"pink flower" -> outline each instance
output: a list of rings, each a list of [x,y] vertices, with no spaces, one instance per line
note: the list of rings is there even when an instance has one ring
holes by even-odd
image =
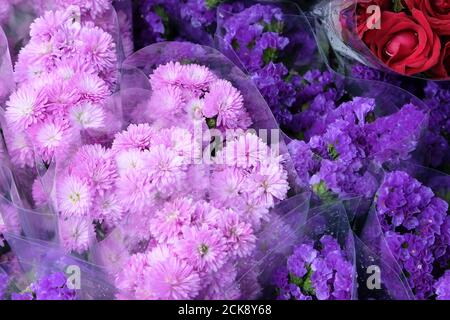
[[[175,242],[175,253],[181,258],[185,260],[197,270],[205,272],[215,272],[227,261],[226,240],[217,229],[212,229],[205,225],[204,225],[199,228],[193,227],[184,228],[183,233],[183,237]]]
[[[194,211],[194,207],[191,199],[187,198],[181,198],[173,201],[167,202],[161,210],[157,211],[150,223],[150,231],[155,238],[161,243],[172,242],[180,235],[183,228],[190,225],[192,215]]]
[[[92,210],[92,217],[97,220],[101,222],[105,222],[109,226],[114,226],[118,224],[122,219],[124,215],[124,211],[116,195],[115,195],[114,191],[110,191],[101,196],[98,196],[95,198]]]
[[[78,104],[71,108],[69,112],[71,121],[73,124],[81,129],[99,129],[105,126],[105,114],[104,110],[100,106],[87,102]]]
[[[5,113],[6,119],[9,125],[21,130],[25,129],[41,120],[45,117],[45,107],[46,99],[36,88],[30,85],[25,85],[20,88],[11,95],[8,102],[6,103],[7,107]]]
[[[211,199],[221,204],[227,205],[240,198],[240,196],[242,189],[242,183],[244,179],[243,173],[238,169],[231,167],[226,167],[220,171],[214,171],[211,176],[210,193]]]
[[[266,143],[264,143],[255,133],[248,133],[241,135],[234,140],[228,141],[226,146],[218,157],[218,161],[230,166],[235,166],[246,169],[254,167],[269,156],[269,149]]]
[[[168,192],[177,185],[177,183],[185,176],[185,167],[183,164],[183,158],[179,156],[173,151],[162,145],[158,145],[150,149],[150,151],[146,160],[145,170],[150,176],[157,189],[161,192]]]
[[[79,34],[78,49],[87,64],[94,66],[98,72],[102,73],[107,71],[116,67],[117,60],[116,56],[115,45],[111,35],[96,26],[92,28],[82,28]]]
[[[248,192],[252,192],[263,199],[265,204],[269,207],[273,206],[276,200],[282,200],[286,198],[289,187],[287,180],[287,173],[280,164],[272,161],[261,163],[261,166],[253,172],[251,178],[248,182],[247,188]]]
[[[45,122],[34,125],[30,128],[30,134],[35,145],[35,149],[44,162],[50,162],[58,149],[62,150],[66,146],[70,145],[72,132],[69,124],[66,120],[57,118],[53,119],[48,118]]]
[[[6,143],[11,159],[12,163],[20,167],[26,167],[24,166],[34,167],[35,162],[35,158],[33,148],[29,139],[26,133],[18,131],[15,131],[9,128],[4,128],[4,132]]]
[[[97,192],[100,196],[109,190],[112,189],[118,176],[117,170],[110,150],[106,150],[103,146],[97,144],[93,145],[84,145],[79,150],[72,161],[75,164],[71,173],[79,177],[85,181],[92,191]]]
[[[143,282],[143,278],[144,270],[150,266],[151,262],[149,258],[148,254],[142,253],[138,253],[131,256],[123,266],[120,272],[116,275],[115,280],[115,285],[117,288],[119,290],[130,295],[135,291],[137,286]]]
[[[46,41],[50,40],[56,33],[59,29],[62,24],[66,23],[68,17],[65,11],[61,10],[56,11],[47,11],[40,17],[36,18],[30,26],[30,36],[33,38],[37,38]]]
[[[222,216],[222,211],[218,209],[211,204],[205,201],[201,200],[196,202],[195,209],[192,216],[191,224],[197,227],[201,227],[202,225],[217,226],[220,220],[221,214]]]
[[[90,220],[85,217],[74,216],[61,219],[59,219],[59,228],[60,238],[64,247],[68,251],[73,251],[81,253],[88,249],[90,243],[93,238],[94,234],[94,230]]]
[[[217,79],[215,75],[210,71],[210,69],[205,66],[196,64],[189,64],[185,65],[181,76],[181,83],[184,85],[182,86],[194,91],[197,90],[199,91],[206,90],[211,83]]]
[[[148,150],[142,151],[138,149],[129,149],[124,151],[118,152],[115,158],[117,167],[119,174],[123,174],[129,170],[136,170],[138,171],[143,169],[145,165],[145,160],[148,155],[149,151]]]
[[[234,300],[239,299],[240,293],[239,286],[237,281],[237,271],[234,263],[229,262],[224,265],[216,272],[208,274],[205,278],[204,283],[205,288],[201,291],[199,299],[203,300]]]
[[[205,105],[203,109],[203,113],[206,118],[212,118],[217,117],[217,125],[226,128],[240,128],[239,122],[242,116],[242,110],[244,110],[243,98],[241,94],[237,89],[233,87],[231,83],[225,80],[218,80],[211,84],[209,93],[205,94]]]
[[[99,76],[92,74],[85,73],[75,76],[77,77],[73,80],[80,95],[81,99],[82,99],[88,102],[95,103],[100,103],[110,95],[110,92],[107,85],[105,81],[103,81]]]
[[[148,174],[146,174],[138,170],[130,170],[121,175],[116,182],[117,194],[121,206],[125,209],[135,211],[140,211],[153,205],[155,200],[155,187],[152,183],[151,179]]]
[[[178,62],[172,62],[172,61],[167,64],[158,66],[150,76],[150,82],[153,90],[157,90],[169,86],[174,86],[178,85],[183,78],[184,72],[185,67]]]
[[[116,152],[124,150],[134,149],[138,149],[143,150],[149,148],[152,137],[154,133],[150,126],[147,124],[140,124],[136,125],[134,124],[130,124],[126,131],[116,134],[113,144],[112,149]]]
[[[240,220],[239,216],[235,211],[227,210],[222,217],[220,227],[223,231],[224,236],[227,240],[227,244],[229,248],[229,252],[234,255],[241,258],[249,256],[255,248],[256,238],[253,232],[251,225]]]
[[[57,196],[58,208],[61,213],[65,216],[85,216],[88,214],[92,201],[92,195],[90,190],[87,184],[83,182],[80,178],[73,176],[66,176],[57,187]]]
[[[166,118],[171,119],[180,111],[182,110],[184,104],[181,89],[174,87],[164,87],[157,90],[153,91],[152,95],[148,104],[147,110],[150,119]]]
[[[196,297],[200,289],[200,276],[185,262],[180,260],[173,256],[171,256],[164,260],[156,262],[149,268],[145,269],[144,274],[144,281],[138,285],[136,292],[136,297],[139,299],[152,299],[175,300],[181,300],[192,299]]]

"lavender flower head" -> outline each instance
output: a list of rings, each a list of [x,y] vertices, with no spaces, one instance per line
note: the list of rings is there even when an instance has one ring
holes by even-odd
[[[287,266],[276,270],[273,276],[273,283],[277,289],[277,298],[285,300],[310,300],[314,299],[321,300],[347,300],[351,299],[352,295],[354,276],[354,267],[347,259],[344,252],[334,237],[327,235],[323,235],[319,242],[307,241],[295,247],[292,255],[288,257]]]

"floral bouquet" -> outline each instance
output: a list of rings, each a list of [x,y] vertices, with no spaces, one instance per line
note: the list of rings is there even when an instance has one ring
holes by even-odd
[[[310,210],[307,221],[306,219],[294,229],[287,233],[287,239],[295,238],[294,245],[290,247],[291,253],[284,260],[284,265],[274,269],[272,275],[273,294],[277,299],[286,300],[344,300],[357,299],[357,290],[356,281],[357,275],[354,237],[350,227],[344,207],[338,203],[321,206]]]
[[[403,169],[386,173],[377,193],[372,210],[361,235],[361,239],[377,254],[385,260],[395,260],[398,264],[395,273],[404,278],[404,286],[408,288],[415,299],[428,299],[433,297],[437,299],[444,299],[448,294],[448,277],[447,273],[450,244],[450,229],[448,211],[448,203],[439,196],[448,193],[448,188],[441,181],[449,178],[429,169],[408,164]],[[440,180],[435,190],[426,185],[433,185],[432,181]]]
[[[403,75],[431,79],[448,79],[448,64],[446,60],[448,55],[447,41],[449,12],[447,6],[443,1],[432,5],[430,1],[418,0],[343,0],[324,2],[320,14],[323,25],[327,32],[333,48],[345,58],[355,59],[365,65],[386,71],[391,71]]]

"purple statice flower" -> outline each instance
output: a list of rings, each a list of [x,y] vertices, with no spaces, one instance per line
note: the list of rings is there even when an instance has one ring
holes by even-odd
[[[181,18],[185,21],[189,21],[193,28],[206,28],[216,23],[216,12],[215,8],[222,0],[185,0],[180,7],[180,14]]]
[[[450,271],[446,271],[446,272],[442,277],[437,280],[434,286],[437,300],[450,300]]]
[[[433,274],[439,266],[435,266],[436,260],[444,255],[448,251],[450,244],[450,232],[447,214],[448,204],[440,198],[436,197],[432,190],[402,171],[394,171],[386,175],[377,193],[376,204],[376,209],[388,246],[402,268],[415,295],[419,299],[427,299],[432,295],[434,278]]]
[[[366,128],[367,142],[370,147],[370,151],[375,161],[379,164],[387,162],[395,163],[401,160],[407,160],[416,148],[422,132],[422,129],[426,123],[427,115],[412,104],[407,104],[397,112],[389,116],[379,118],[372,123],[368,124]]]
[[[390,73],[386,73],[380,70],[375,69],[365,65],[357,63],[351,68],[351,76],[359,79],[368,80],[372,80],[379,81],[392,84],[393,85],[400,86],[401,82],[396,75]]]
[[[450,88],[447,84],[430,81],[428,81],[424,90],[425,96],[424,101],[429,109],[429,126],[424,138],[426,147],[427,148],[423,153],[427,156],[426,163],[434,167],[438,167],[449,162],[450,146],[450,139],[449,135],[450,129]]]
[[[223,37],[224,41],[233,48],[244,65],[251,73],[258,71],[271,62],[277,62],[279,54],[289,43],[289,38],[282,36],[283,28],[283,14],[282,9],[269,5],[256,4],[237,13],[231,13],[230,16],[224,19],[222,27],[224,32]]]
[[[43,277],[33,284],[31,287],[37,300],[74,300],[76,297],[76,291],[73,289],[69,289],[66,284],[67,280],[65,275],[61,272],[57,272]]]
[[[288,146],[300,180],[305,181],[309,176],[309,183],[314,191],[321,196],[329,195],[329,191],[340,196],[358,196],[370,197],[375,193],[378,184],[375,178],[370,172],[371,164],[382,165],[391,162],[408,159],[411,153],[416,148],[426,117],[424,113],[411,104],[407,105],[399,111],[391,115],[374,119],[375,99],[356,97],[352,100],[341,104],[336,108],[331,108],[327,111],[323,110],[310,119],[311,127],[310,133],[315,133],[307,142],[293,142]],[[315,107],[316,103],[323,106],[325,102],[320,95],[315,98],[310,107],[318,111]],[[399,140],[397,136],[404,137]]]
[[[293,117],[290,109],[295,103],[297,93],[294,84],[294,79],[289,79],[289,70],[281,63],[276,63],[270,62],[261,69],[256,71],[252,76],[253,81],[260,91],[280,124],[287,127],[292,121]],[[295,75],[293,77],[299,78]]]
[[[345,253],[337,242],[332,236],[324,235],[319,241],[315,242],[311,241],[307,241],[295,247],[293,253],[288,258],[286,267],[282,267],[276,270],[273,275],[272,282],[277,289],[277,299],[287,300],[291,299],[298,300],[309,300],[313,299],[322,300],[347,300],[351,299],[352,295],[354,276],[355,272],[354,267],[347,259]]]
[[[7,289],[9,284],[9,279],[8,275],[2,272],[0,272],[0,300],[3,300]]]

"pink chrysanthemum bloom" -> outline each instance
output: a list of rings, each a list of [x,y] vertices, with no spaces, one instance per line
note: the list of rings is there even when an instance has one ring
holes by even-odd
[[[221,233],[221,232],[216,229],[212,229],[205,225],[204,225],[199,228],[193,227],[184,228],[183,233],[183,237],[175,242],[175,253],[181,258],[185,260],[197,270],[200,272],[216,272],[227,260],[226,240]]]
[[[129,170],[120,176],[116,181],[117,195],[121,206],[125,209],[141,212],[140,211],[150,207],[154,204],[155,198],[155,187],[152,183],[151,178],[144,172],[137,170]]]
[[[167,64],[158,66],[150,76],[150,82],[153,90],[157,90],[169,86],[177,86],[182,80],[184,73],[184,69],[185,67],[178,62],[172,62],[172,61]]]
[[[194,210],[194,206],[191,199],[185,198],[181,198],[166,203],[162,209],[156,212],[155,217],[151,220],[150,225],[151,226],[150,231],[159,243],[171,242],[175,241],[182,231],[183,227],[189,226],[191,221]]]
[[[40,39],[44,41],[49,41],[57,32],[60,29],[61,25],[67,22],[68,17],[65,11],[61,10],[55,11],[47,11],[40,17],[36,18],[30,26],[30,35],[32,38],[36,38]]]
[[[231,141],[227,141],[226,147],[222,150],[217,158],[218,162],[231,166],[235,166],[246,169],[255,167],[262,161],[268,157],[269,153],[269,147],[256,134],[248,132]]]
[[[148,268],[151,264],[148,254],[142,253],[138,253],[131,256],[120,270],[122,270],[115,276],[115,285],[117,289],[126,295],[132,296],[136,290],[137,285],[143,282],[143,278],[144,270]]]
[[[240,92],[228,81],[220,79],[211,84],[209,92],[205,96],[205,105],[203,109],[203,113],[206,118],[212,118],[217,117],[216,123],[218,127],[229,128],[227,129],[241,128],[241,124],[239,123],[243,115],[244,106],[243,102],[243,98]]]
[[[34,150],[28,136],[25,132],[15,131],[9,128],[5,128],[4,133],[9,155],[10,155],[12,163],[20,167],[28,166],[33,167],[35,162]]]
[[[89,64],[95,67],[100,74],[116,67],[117,60],[114,42],[111,35],[97,27],[92,28],[81,28],[79,35],[79,41],[77,44],[77,48],[87,64]]]
[[[149,148],[154,131],[149,125],[150,124],[130,124],[126,130],[116,134],[113,144],[112,148],[114,152],[117,152],[132,149],[137,149],[144,150]]]
[[[204,280],[204,289],[200,292],[199,299],[202,300],[234,300],[239,299],[240,295],[239,287],[237,281],[237,271],[234,263],[229,262],[224,265],[216,272],[209,273]]]
[[[96,220],[101,222],[105,222],[109,227],[117,225],[122,219],[124,215],[124,211],[113,190],[106,193],[101,196],[97,196],[94,201],[91,216]]]
[[[175,87],[165,87],[154,91],[148,104],[147,110],[149,115],[149,119],[154,119],[165,118],[172,119],[176,114],[182,110],[183,106],[183,100],[182,93],[180,89]]]
[[[99,103],[105,100],[110,94],[108,87],[105,81],[102,80],[99,76],[92,74],[85,73],[83,74],[76,75],[76,79],[74,79],[74,83],[76,83],[76,87],[79,93],[81,98],[88,102],[95,103]]]
[[[242,221],[237,213],[228,209],[221,218],[220,227],[224,235],[227,240],[227,244],[230,253],[240,258],[249,256],[255,248],[256,238],[253,232],[251,225]]]
[[[218,209],[208,202],[202,200],[198,200],[195,205],[195,209],[193,213],[191,223],[193,226],[200,227],[203,225],[207,225],[216,227],[220,220],[222,214],[222,210]]]
[[[71,122],[77,127],[81,129],[99,129],[105,126],[105,114],[104,110],[100,106],[87,102],[78,104],[69,110],[70,118]]]
[[[45,117],[45,107],[46,99],[37,88],[30,85],[26,85],[21,87],[16,91],[12,93],[7,104],[6,102],[7,107],[5,113],[6,119],[9,125],[19,130],[25,129],[41,120]]]
[[[190,119],[194,121],[197,120],[202,120],[203,118],[204,100],[202,99],[191,99],[186,103],[185,107],[185,111],[188,115]]]
[[[80,99],[80,93],[74,86],[71,82],[67,81],[63,81],[59,76],[51,75],[47,78],[49,78],[43,86],[43,93],[47,97],[48,101],[48,114],[51,113],[63,116],[66,114],[68,108],[76,104]]]
[[[83,14],[90,16],[93,20],[102,15],[110,9],[112,5],[110,0],[56,0],[56,4],[60,6],[61,8],[65,8],[69,6],[69,5],[78,6]]]
[[[129,149],[124,151],[118,152],[115,158],[117,167],[119,174],[123,174],[130,170],[136,170],[138,171],[144,168],[149,151],[148,150],[142,151],[138,149]]]
[[[65,120],[56,118],[52,119],[48,118],[45,122],[34,125],[29,130],[36,152],[43,161],[50,162],[58,149],[62,150],[64,147],[69,145],[72,138],[72,132],[69,123]]]
[[[268,221],[269,213],[269,209],[265,201],[261,197],[257,196],[251,192],[244,192],[241,196],[239,201],[237,201],[233,207],[239,214],[242,220],[252,225],[254,230],[259,230],[263,221]]]
[[[42,182],[40,179],[36,179],[33,183],[32,188],[32,195],[34,202],[36,206],[41,206],[47,204],[50,198],[50,197],[49,193],[45,190]]]
[[[72,174],[77,176],[84,180],[90,188],[91,190],[96,192],[101,196],[110,189],[112,189],[118,176],[117,170],[115,164],[111,151],[106,149],[100,145],[97,144],[93,145],[85,145],[81,147],[75,156],[72,162],[76,164],[72,170]]]
[[[196,64],[189,64],[185,66],[181,76],[181,81],[184,87],[188,89],[196,91],[197,90],[202,91],[207,90],[209,85],[217,79],[215,75],[210,71],[210,69],[205,66]]]
[[[214,171],[211,176],[210,192],[210,196],[212,200],[221,204],[226,205],[235,201],[239,198],[242,191],[242,184],[244,180],[244,176],[241,170],[237,169],[233,167],[226,167],[222,170],[218,171]]]
[[[74,217],[63,218],[59,220],[59,228],[60,238],[64,248],[68,251],[73,251],[81,253],[88,249],[90,243],[93,238],[94,233],[93,226],[90,220],[85,217],[72,216]]]
[[[180,180],[184,178],[186,168],[183,162],[183,158],[177,155],[173,150],[169,149],[162,145],[158,145],[151,148],[147,158],[144,171],[149,174],[155,186],[159,191],[164,193],[170,191],[173,187],[177,185]]]
[[[67,176],[62,179],[57,189],[57,197],[58,209],[63,215],[68,217],[73,216],[86,216],[89,212],[90,207],[92,202],[92,193],[88,185],[79,178],[74,176]]]
[[[289,187],[287,179],[287,173],[280,164],[272,161],[268,161],[261,164],[259,168],[254,171],[251,176],[246,187],[246,190],[262,198],[265,204],[269,207],[273,206],[276,200],[282,200],[286,198]]]
[[[184,159],[184,163],[191,164],[191,160],[193,159],[194,147],[194,143],[192,134],[186,129],[173,127],[173,128],[168,129],[170,137],[171,143],[170,147],[176,154]]]
[[[195,298],[198,294],[201,284],[199,275],[185,262],[180,260],[173,256],[171,256],[164,260],[156,262],[149,268],[145,269],[144,274],[144,281],[137,286],[136,293],[136,298],[141,299],[182,300]]]

